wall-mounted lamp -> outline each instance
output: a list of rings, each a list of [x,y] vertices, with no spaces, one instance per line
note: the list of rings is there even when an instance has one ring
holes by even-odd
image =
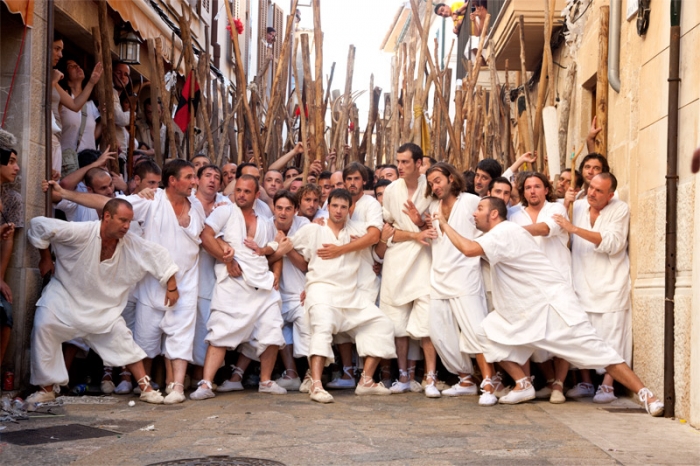
[[[131,30],[122,30],[118,41],[119,49],[119,57],[121,62],[128,64],[140,64],[140,49],[141,41],[137,35]]]

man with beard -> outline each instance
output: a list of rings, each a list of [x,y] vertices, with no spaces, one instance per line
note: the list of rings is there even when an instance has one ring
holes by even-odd
[[[567,282],[571,282],[571,255],[568,248],[569,234],[555,222],[554,216],[558,215],[568,219],[568,214],[562,204],[555,202],[550,183],[546,176],[537,172],[528,172],[521,175],[519,188],[521,204],[510,209],[508,215],[508,220],[521,226],[532,235],[542,251]],[[553,367],[551,362],[552,356],[543,351],[535,351],[532,358],[533,362],[538,363],[547,381],[547,386],[536,394],[541,398],[549,398],[551,403],[564,403],[563,384],[568,368],[567,364],[555,357]]]
[[[605,369],[612,377],[637,394],[650,415],[659,416],[663,414],[663,403],[646,387],[615,350],[599,337],[574,293],[573,288],[550,263],[532,236],[521,227],[506,220],[506,205],[498,198],[488,197],[481,200],[474,215],[476,227],[485,234],[473,241],[459,235],[441,216],[438,221],[443,231],[463,254],[470,257],[485,256],[491,264],[492,283],[496,310],[484,319],[479,335],[487,362],[498,362],[516,380],[516,386],[509,394],[500,398],[499,403],[516,404],[535,398],[535,389],[521,367],[535,350],[544,350],[581,368]],[[523,286],[526,276],[527,286]]]
[[[280,311],[280,299],[276,277],[270,269],[267,258],[261,251],[261,247],[271,246],[274,250],[275,229],[272,221],[260,215],[253,209],[259,188],[257,178],[246,173],[236,179],[235,204],[218,207],[208,218],[202,234],[202,243],[205,250],[220,262],[215,265],[216,280],[211,303],[211,311],[207,326],[208,332],[206,338],[208,346],[204,364],[203,377],[197,390],[189,396],[195,401],[214,397],[212,380],[224,361],[226,349],[239,347],[240,353],[231,377],[216,389],[220,392],[242,390],[242,377],[251,360],[259,360],[261,367],[259,393],[285,394],[286,390],[272,380],[271,376],[280,346],[285,346],[282,331],[283,322]],[[234,252],[233,260],[217,240],[217,236],[221,236],[223,240]]]
[[[479,257],[466,257],[454,246],[447,236],[438,232],[439,226],[431,230],[432,265],[430,274],[431,292],[430,338],[445,367],[451,372],[459,375],[460,381],[452,387],[441,392],[445,396],[477,395],[477,387],[472,376],[473,369],[470,355],[474,353],[482,375],[480,405],[493,405],[498,401],[494,394],[495,386],[492,378],[494,371],[493,365],[486,362],[477,334],[482,322],[488,313],[485,298]],[[473,214],[479,202],[479,197],[464,192],[464,180],[453,166],[438,162],[427,170],[428,194],[437,200],[430,207],[431,216],[440,216],[446,219],[451,228],[466,238],[474,239],[481,233],[475,228]]]
[[[422,149],[414,143],[406,143],[399,147],[396,155],[400,178],[388,186],[384,192],[383,213],[384,220],[396,229],[393,235],[387,242],[381,285],[380,307],[393,322],[400,378],[391,388],[393,393],[403,393],[409,391],[420,391],[420,384],[414,381],[413,364],[409,367],[409,362],[418,358],[409,358],[409,338],[420,340],[425,357],[426,380],[425,393],[427,397],[441,397],[437,386],[436,353],[430,338],[429,318],[430,298],[430,281],[425,279],[429,275],[431,266],[430,251],[426,248],[427,222],[422,218],[432,199],[426,196],[427,186],[425,176],[420,174],[423,157]]]

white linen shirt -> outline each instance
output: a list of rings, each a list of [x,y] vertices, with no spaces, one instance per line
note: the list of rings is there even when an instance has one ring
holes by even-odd
[[[600,233],[602,240],[598,246],[576,235],[572,235],[573,284],[577,295],[587,313],[603,313],[623,311],[630,308],[630,264],[627,250],[630,213],[628,205],[623,201],[613,198],[607,206],[602,209],[593,226],[590,222],[590,206],[586,198],[574,202],[573,222],[575,226]]]
[[[546,333],[547,316],[550,308],[554,309],[569,326],[587,321],[588,317],[576,297],[571,286],[551,264],[531,235],[521,227],[509,221],[503,221],[482,236],[474,240],[484,249],[484,255],[490,264],[491,273],[492,295],[495,309],[486,318],[482,324],[488,338],[497,342],[510,345],[523,345],[543,339]]]
[[[306,276],[306,293],[305,308],[309,309],[317,304],[324,304],[343,309],[361,309],[373,303],[367,301],[365,293],[358,293],[358,273],[362,263],[361,252],[353,252],[345,254],[333,259],[323,260],[317,256],[317,251],[324,244],[331,244],[341,246],[350,242],[352,236],[361,236],[366,234],[366,226],[348,220],[337,238],[328,225],[323,226],[313,223],[304,226],[290,237],[295,249],[300,253],[309,264]]]
[[[562,216],[568,220],[568,214],[563,205],[555,202],[549,202],[545,200],[542,208],[539,212],[535,223],[545,223],[549,229],[548,235],[544,236],[532,236],[535,240],[552,264],[562,275],[567,281],[571,281],[571,253],[568,247],[569,234],[556,223],[553,219],[553,215],[557,214]],[[519,225],[523,226],[534,225],[524,206],[519,205],[508,213],[508,220]]]
[[[27,235],[31,244],[39,249],[46,249],[51,246],[56,256],[55,271],[49,283],[44,289],[37,305],[51,309],[62,322],[70,327],[94,334],[108,333],[121,315],[132,287],[149,273],[157,286],[165,292],[167,281],[179,270],[166,249],[160,245],[143,239],[129,232],[119,241],[111,258],[101,262],[102,240],[100,236],[101,222],[69,222],[43,217],[36,217],[31,220]]]
[[[441,230],[438,223],[438,238],[432,241],[432,264],[430,277],[431,299],[449,299],[469,295],[478,295],[484,293],[484,289],[481,268],[481,259],[477,257],[468,257],[461,253]],[[461,193],[452,208],[447,222],[455,231],[465,238],[473,240],[482,234],[476,229],[473,215],[480,201],[480,197],[467,193]],[[439,212],[440,202],[434,202],[430,208],[430,213],[435,214]]]
[[[430,249],[414,241],[394,242],[390,240],[384,257],[385,265],[382,271],[381,296],[383,301],[395,306],[403,305],[430,294],[430,274],[431,260]],[[383,198],[383,211],[384,221],[392,225],[397,229],[409,232],[419,232],[420,230],[403,211],[405,203],[408,199],[408,189],[404,179],[398,179],[386,187]],[[427,182],[425,176],[421,175],[418,180],[418,185],[411,200],[421,215],[427,210],[433,198],[426,197],[426,190]]]

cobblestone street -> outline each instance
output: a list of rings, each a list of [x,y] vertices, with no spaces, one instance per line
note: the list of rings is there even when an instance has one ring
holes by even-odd
[[[144,465],[177,459],[224,455],[275,460],[288,465],[307,464],[419,464],[440,465],[472,463],[502,465],[557,464],[561,465],[654,464],[700,464],[700,432],[676,420],[650,417],[630,399],[621,399],[607,406],[571,401],[560,406],[543,401],[514,406],[479,407],[475,397],[428,399],[418,394],[395,395],[388,397],[356,397],[352,391],[334,392],[336,402],[328,406],[310,402],[307,395],[295,393],[283,397],[247,392],[220,395],[214,399],[171,406],[154,406],[137,401],[133,408],[126,403],[132,398],[116,397],[113,404],[74,404],[40,410],[29,420],[14,424],[3,423],[0,435],[0,463],[8,465],[61,464],[93,465],[112,464]],[[15,431],[76,424],[106,430],[103,437],[66,441],[54,437],[43,444],[22,446],[8,442],[8,435]],[[152,425],[155,430],[140,430]],[[22,438],[33,438],[31,433]]]

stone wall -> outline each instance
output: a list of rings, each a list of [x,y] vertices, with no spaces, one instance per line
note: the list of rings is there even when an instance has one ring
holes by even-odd
[[[36,302],[40,294],[41,280],[37,267],[39,257],[37,251],[26,241],[26,231],[30,218],[44,214],[44,198],[39,181],[44,178],[45,169],[44,120],[44,88],[46,55],[45,36],[46,31],[45,2],[35,2],[34,27],[28,30],[7,116],[6,129],[16,135],[21,178],[16,184],[24,199],[25,228],[16,232],[13,253],[7,275],[8,282],[13,292],[13,312],[14,326],[6,360],[8,367],[14,367],[16,387],[22,381],[29,381],[29,341]],[[24,27],[19,16],[8,14],[3,5],[0,20],[2,39],[0,43],[0,87],[4,90],[9,88],[20,47]],[[4,109],[7,93],[3,91],[0,95],[0,109]]]
[[[609,88],[608,115],[608,157],[612,171],[619,180],[618,195],[629,204],[632,211],[629,248],[631,267],[634,338],[634,370],[655,393],[663,394],[664,350],[664,282],[666,199],[665,184],[667,143],[670,0],[660,0],[652,3],[649,29],[645,36],[638,36],[636,29],[636,17],[629,21],[624,18],[624,1],[621,34],[620,65],[621,90],[619,94]],[[700,361],[700,342],[691,338],[700,328],[700,293],[691,286],[697,282],[700,260],[695,253],[700,237],[694,226],[699,217],[695,186],[696,178],[689,170],[692,150],[700,144],[698,125],[700,109],[700,50],[696,46],[700,38],[700,2],[683,2],[681,29],[681,66],[679,142],[678,242],[677,287],[675,301],[675,359],[676,417],[688,419],[694,426],[700,426],[700,396],[691,397],[700,387],[700,370],[694,369]],[[572,58],[565,46],[555,54],[555,60],[566,67],[574,58],[578,65],[577,83],[569,126],[568,147],[580,144],[585,138],[593,111],[592,85],[598,70],[598,28],[601,6],[610,4],[605,0],[595,0],[581,21],[586,21],[579,47]],[[559,72],[557,88],[563,92],[565,73]]]

